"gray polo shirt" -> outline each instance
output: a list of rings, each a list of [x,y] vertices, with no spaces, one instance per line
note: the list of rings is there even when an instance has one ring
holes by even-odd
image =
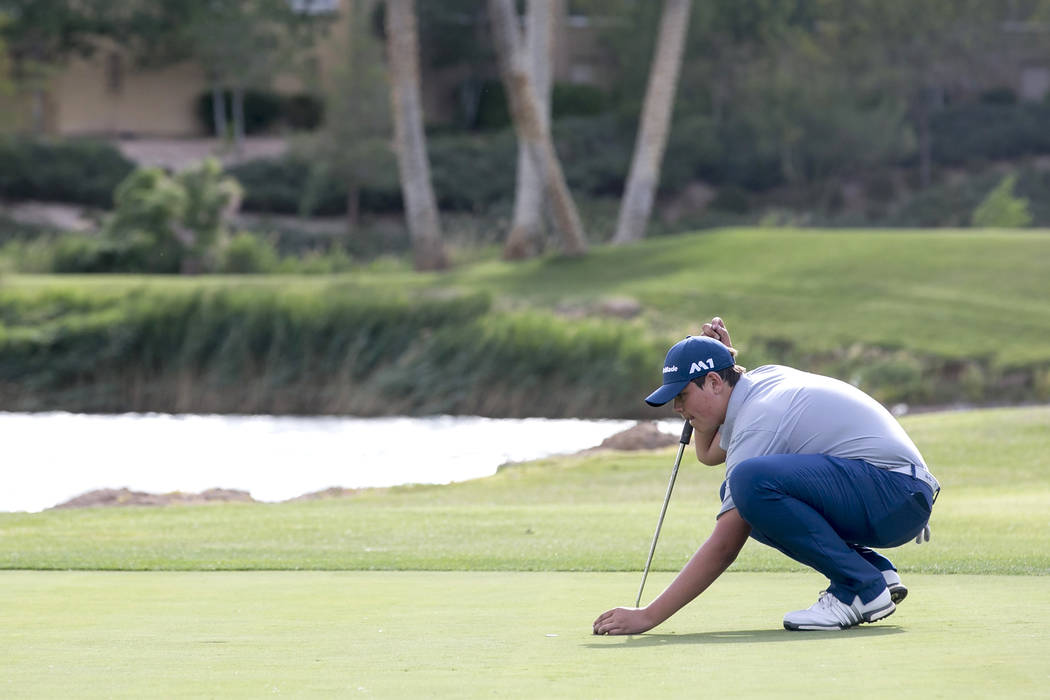
[[[776,365],[765,365],[746,373],[732,390],[720,436],[720,445],[726,452],[726,478],[720,515],[735,507],[728,485],[729,476],[736,464],[753,457],[778,454],[822,454],[841,458],[863,460],[879,468],[916,474],[933,488],[937,488],[919,451],[893,416],[878,402],[854,386],[835,379]]]

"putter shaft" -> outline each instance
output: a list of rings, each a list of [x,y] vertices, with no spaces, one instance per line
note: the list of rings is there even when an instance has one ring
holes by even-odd
[[[641,582],[634,607],[639,607],[642,594],[653,557],[658,539],[684,451],[690,440],[693,429],[690,423],[686,421],[683,427],[679,446],[657,525],[645,565]]]

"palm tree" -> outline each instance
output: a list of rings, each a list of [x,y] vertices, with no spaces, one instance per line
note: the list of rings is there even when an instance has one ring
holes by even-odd
[[[523,259],[537,255],[542,248],[543,216],[545,203],[543,178],[523,142],[519,143],[517,169],[515,202],[511,228],[504,246],[503,254],[505,259]],[[550,105],[553,28],[552,0],[529,0],[527,5],[525,45],[529,66],[538,97],[541,117],[549,123]]]
[[[587,244],[581,221],[567,184],[553,144],[548,120],[544,119],[539,97],[527,61],[513,0],[488,0],[493,28],[494,43],[500,58],[501,72],[506,86],[514,126],[520,143],[524,145],[537,168],[542,174],[551,203],[554,221],[561,234],[563,252],[568,255],[581,255],[587,252]]]
[[[669,130],[691,8],[691,0],[666,0],[661,17],[661,23],[649,76],[641,120],[613,243],[622,244],[643,238],[652,209]]]
[[[427,156],[420,91],[418,34],[414,0],[386,0],[386,24],[391,102],[394,120],[395,142],[406,219],[412,243],[416,270],[442,269],[449,266],[443,243],[437,205],[431,182],[429,161]]]

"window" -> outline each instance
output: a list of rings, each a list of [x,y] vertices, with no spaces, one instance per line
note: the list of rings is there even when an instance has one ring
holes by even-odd
[[[314,15],[338,13],[340,0],[289,0],[290,6],[296,13]]]

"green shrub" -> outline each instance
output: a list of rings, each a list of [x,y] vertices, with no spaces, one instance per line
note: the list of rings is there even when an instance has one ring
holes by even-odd
[[[219,271],[224,273],[241,274],[267,273],[276,271],[280,262],[279,256],[272,240],[247,232],[241,232],[232,237],[222,250]]]
[[[433,187],[440,207],[447,210],[483,212],[496,202],[513,199],[516,175],[517,143],[511,130],[492,134],[478,135],[448,135],[429,140],[429,150]]]
[[[311,274],[318,275],[343,273],[351,269],[353,261],[350,255],[340,247],[335,246],[330,250],[326,252],[315,250],[308,251],[303,256],[287,256],[282,259],[278,267],[279,272],[298,274]]]
[[[243,210],[281,214],[299,215],[305,207],[311,215],[322,216],[340,215],[346,212],[347,200],[346,185],[329,173],[319,171],[303,154],[291,153],[283,157],[253,160],[231,167],[227,172],[239,181],[244,189]],[[373,164],[370,169],[376,174],[374,182],[363,183],[360,194],[361,209],[368,212],[383,213],[401,211],[401,196],[395,161],[390,153]]]
[[[176,233],[176,227],[184,215],[187,201],[185,190],[173,179],[158,168],[142,168],[135,171],[119,185],[114,195],[115,210],[103,227],[105,237],[120,246],[135,249],[142,247],[154,251],[143,260],[144,266],[139,272],[177,272],[181,267],[185,246]]]
[[[216,159],[208,158],[195,167],[184,170],[175,176],[175,182],[185,191],[185,204],[180,223],[184,230],[190,233],[193,239],[188,246],[193,254],[200,258],[207,257],[225,231],[225,221],[239,206],[244,191],[235,179],[223,176],[222,167]]]
[[[498,130],[511,128],[511,119],[509,107],[504,88],[501,81],[497,79],[490,79],[481,83],[476,114],[473,123],[467,125],[471,128],[483,130]]]
[[[29,199],[68,202],[109,209],[113,203],[113,193],[118,184],[135,168],[114,146],[104,142],[78,139],[60,140],[9,136],[0,138],[0,198],[15,200]]]
[[[973,212],[972,222],[975,227],[986,228],[1021,228],[1030,225],[1032,221],[1032,217],[1029,211],[1027,200],[1015,196],[1013,190],[1017,179],[1016,175],[1008,175],[993,189]]]
[[[209,259],[224,233],[224,218],[238,204],[241,188],[235,180],[223,176],[220,165],[213,159],[207,159],[196,167],[185,170],[173,177],[158,168],[139,168],[119,185],[114,196],[115,210],[103,226],[103,237],[124,254],[126,261],[136,260],[143,266],[133,271],[142,272],[177,272],[187,265],[194,271],[205,271],[215,265],[214,259]]]
[[[557,121],[567,117],[596,116],[605,112],[610,107],[610,101],[606,92],[597,86],[585,84],[565,83],[553,83],[551,97],[551,110],[553,120]]]
[[[699,179],[715,185],[733,185],[742,189],[760,191],[782,184],[783,178],[777,153],[761,135],[757,126],[741,120],[726,120],[717,124],[706,115],[684,115],[673,123],[666,152],[661,188],[675,189],[675,183],[685,183],[692,179]]]

